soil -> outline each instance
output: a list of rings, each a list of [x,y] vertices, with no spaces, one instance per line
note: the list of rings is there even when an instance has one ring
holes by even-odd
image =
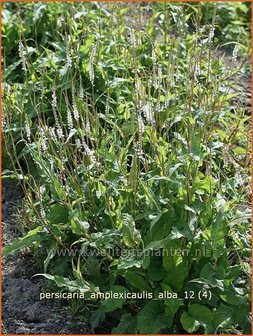
[[[2,334],[87,334],[87,329],[83,323],[79,325],[74,324],[73,319],[68,315],[66,311],[59,311],[59,303],[40,300],[38,295],[44,291],[45,280],[31,277],[36,273],[36,263],[30,253],[26,251],[2,259],[2,267]],[[3,246],[10,244],[16,238],[21,235],[17,230],[17,223],[15,216],[22,201],[23,194],[20,188],[13,181],[4,181],[2,187],[2,242]]]

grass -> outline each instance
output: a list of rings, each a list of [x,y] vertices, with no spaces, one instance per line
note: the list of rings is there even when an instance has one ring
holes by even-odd
[[[247,20],[251,8],[247,3],[220,4],[154,3],[129,4],[117,3],[63,3],[11,4],[5,3],[3,13],[3,178],[18,178],[25,191],[23,216],[20,220],[27,235],[4,248],[4,256],[30,245],[40,262],[42,275],[64,291],[76,291],[84,295],[91,332],[113,316],[116,322],[106,327],[106,333],[166,333],[173,334],[194,333],[250,333],[250,188],[250,119],[245,107],[237,101],[236,74],[249,72],[247,61],[249,55],[250,35]],[[152,299],[125,298],[126,293],[144,292],[151,293]],[[93,294],[110,292],[122,298],[94,299]],[[158,299],[161,292],[174,293],[170,299]],[[69,311],[79,312],[79,303],[72,302]],[[241,38],[234,40],[238,28]],[[232,98],[238,102],[231,108]]]

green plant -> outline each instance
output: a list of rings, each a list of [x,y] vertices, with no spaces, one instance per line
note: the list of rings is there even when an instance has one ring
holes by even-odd
[[[3,94],[4,137],[5,176],[13,175],[22,180],[26,195],[24,202],[27,217],[23,224],[29,233],[3,249],[4,256],[30,245],[43,259],[43,275],[61,288],[82,293],[91,304],[90,315],[92,331],[112,312],[118,312],[120,316],[117,325],[111,327],[112,333],[218,333],[230,330],[246,333],[250,330],[249,278],[250,238],[250,196],[248,184],[250,171],[250,121],[243,106],[230,107],[234,77],[244,66],[235,67],[236,51],[228,68],[214,51],[215,23],[222,20],[224,13],[217,11],[215,20],[207,18],[202,22],[207,5],[193,6],[186,4],[159,3],[125,7],[123,3],[33,4],[5,4],[3,28],[5,88]],[[99,295],[108,292],[118,298],[101,299]],[[146,299],[130,296],[138,292],[146,293]],[[18,13],[11,19],[7,20],[16,8]],[[232,41],[237,50],[241,46],[237,41]],[[12,62],[8,59],[13,52],[16,58]],[[167,293],[168,297],[160,298],[161,293]],[[222,10],[229,8],[222,4]]]

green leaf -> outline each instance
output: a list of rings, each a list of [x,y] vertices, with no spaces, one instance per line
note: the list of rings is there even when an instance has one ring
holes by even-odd
[[[122,214],[122,225],[123,239],[125,244],[129,247],[134,248],[138,246],[141,240],[141,235],[139,231],[135,228],[135,224],[134,220],[131,215],[127,214]]]
[[[115,296],[112,298],[105,299],[102,303],[102,306],[106,312],[110,312],[116,310],[114,309],[122,308],[122,307],[126,300],[125,298],[121,298],[120,299],[120,295],[117,294],[128,292],[127,288],[123,287],[124,286],[113,285],[112,287],[111,285],[110,292],[114,293],[112,294],[114,295],[118,295],[119,297],[116,298]]]
[[[68,221],[68,209],[64,206],[60,204],[53,204],[50,208],[48,219],[51,224],[57,224],[62,223],[66,224]]]
[[[213,314],[210,309],[205,306],[201,305],[196,303],[197,304],[191,304],[188,309],[189,313],[197,319],[200,323],[205,324],[210,322],[213,318]]]
[[[196,133],[192,132],[191,137],[191,152],[193,156],[196,160],[200,160],[201,156],[201,145],[200,136],[195,134]]]
[[[173,319],[174,315],[178,310],[181,304],[179,299],[175,298],[167,298],[169,299],[165,299],[165,306],[166,304],[165,312],[166,316],[167,316]],[[163,290],[168,292],[169,293],[173,293],[173,292],[170,286],[167,285],[162,283],[161,285]]]
[[[175,219],[175,213],[173,209],[168,209],[170,210],[165,209],[163,213],[158,215],[151,224],[150,231],[151,229],[151,235],[152,241],[158,241],[168,236],[171,231],[172,225],[174,223]]]
[[[200,325],[198,321],[196,321],[194,317],[190,316],[187,312],[183,312],[180,318],[180,321],[184,329],[185,330],[189,333],[193,333],[193,332],[197,331]]]
[[[64,189],[63,189],[61,184],[57,176],[51,176],[52,184],[51,183],[52,191],[53,192],[56,199],[62,200],[64,197]]]
[[[223,304],[220,304],[218,308],[216,310],[214,314],[214,323],[215,333],[217,333],[218,329],[222,329],[227,328],[233,324],[234,323],[233,318],[233,316],[234,308],[227,306]]]
[[[48,279],[54,281],[58,287],[62,287],[67,288],[70,292],[76,291],[84,294],[85,293],[90,293],[88,292],[94,293],[94,292],[98,293],[99,292],[99,288],[86,281],[80,279],[76,280],[71,280],[62,276],[58,275],[52,276],[54,275],[47,274],[43,273],[45,274],[36,274],[36,276],[40,276],[39,275],[43,276]]]
[[[202,280],[203,280],[205,285],[209,285],[209,286],[214,288],[216,287],[222,290],[224,289],[224,278],[225,272],[223,268],[210,264],[212,263],[209,263],[205,264],[200,273],[200,276]],[[194,278],[192,281],[194,282]]]
[[[138,329],[140,334],[155,334],[159,333],[162,329],[169,327],[172,325],[172,319],[169,318],[165,315],[164,310],[164,306],[163,302],[157,301],[151,301],[147,303],[146,303],[139,313],[137,317],[137,323]]]
[[[136,317],[129,313],[122,315],[120,322],[117,327],[113,328],[111,333],[114,334],[136,334],[137,324]]]
[[[241,305],[247,302],[248,300],[248,296],[245,288],[235,287],[231,284],[230,283],[229,287],[224,290],[224,294],[223,292],[220,296],[222,299],[224,301],[229,304],[236,305],[236,306]]]
[[[181,250],[181,244],[180,240],[172,240],[174,241],[169,241],[166,245],[166,251],[168,252],[163,258],[163,266],[166,271],[166,274],[162,282],[172,287],[172,289],[176,291],[180,291],[182,289],[184,282],[188,275],[189,270],[188,267],[188,261],[180,255],[175,255],[175,251]]]
[[[17,250],[21,250],[23,248],[28,247],[34,244],[36,244],[42,241],[44,237],[43,237],[42,233],[44,232],[45,233],[46,232],[45,229],[40,226],[39,225],[36,229],[29,231],[29,232],[26,236],[22,238],[18,238],[14,240],[11,244],[12,245],[7,246],[2,249],[2,256],[4,257],[9,254],[16,252]]]
[[[150,264],[148,268],[148,278],[151,280],[156,281],[160,281],[164,278],[165,272],[162,266],[162,264],[161,260],[156,260],[153,258],[152,257]]]
[[[95,278],[99,277],[100,275],[100,263],[98,259],[95,256],[91,255],[86,259],[85,266],[85,267],[90,277]]]
[[[84,212],[78,211],[78,209],[74,209],[69,212],[69,216],[71,229],[73,233],[79,236],[81,235],[81,236],[85,233],[86,233],[90,226],[88,222],[87,221],[86,213]]]
[[[121,256],[118,263],[118,269],[126,269],[136,267],[136,268],[140,268],[142,266],[143,260],[136,259],[135,257],[130,255],[131,256],[124,257],[126,256]]]
[[[51,259],[52,260],[56,254],[56,249],[58,245],[57,241],[53,241],[50,246],[48,250],[47,248],[47,257],[44,261],[44,273],[48,272],[47,271],[48,265]]]
[[[152,292],[152,289],[149,284],[148,281],[138,274],[134,272],[130,271],[127,271],[125,275],[125,278],[129,284],[135,288],[142,290],[145,290],[149,292]]]
[[[160,212],[160,208],[158,199],[157,198],[153,192],[148,186],[146,183],[140,180],[140,183],[146,196],[146,197],[149,201],[154,207],[155,208]]]
[[[91,330],[94,334],[94,330],[100,323],[102,321],[105,319],[105,311],[101,308],[97,310],[92,312],[90,319],[91,323]]]
[[[213,253],[213,257],[217,259],[223,254],[226,249],[225,246],[225,234],[227,230],[225,224],[224,218],[222,213],[218,212],[220,213],[217,213],[212,223],[211,228],[211,246]]]
[[[213,314],[211,310],[205,306],[195,303],[196,304],[191,304],[188,309],[188,312],[184,312],[182,315],[180,320],[185,330],[191,333],[197,330],[200,325],[204,327],[206,333],[208,334],[213,333],[214,329],[213,322]]]
[[[131,169],[128,178],[128,185],[131,189],[132,190],[136,190],[138,181],[138,175],[139,171],[138,166],[138,161],[136,153],[133,157]],[[131,126],[133,126],[132,124],[131,122]],[[128,132],[129,134],[129,129]],[[126,124],[125,125],[126,127]]]
[[[197,182],[196,185],[196,189],[206,191],[204,192],[210,193],[214,190],[217,184],[217,181],[211,175],[207,175],[203,180]]]
[[[251,317],[251,302],[247,302],[245,305],[239,306],[233,306],[234,311],[233,314],[233,319],[234,323],[238,323],[238,324],[242,329],[244,334],[251,334],[251,328],[252,324]]]

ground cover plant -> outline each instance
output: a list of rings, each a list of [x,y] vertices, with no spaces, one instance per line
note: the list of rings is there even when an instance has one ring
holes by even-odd
[[[123,334],[135,333],[148,334],[152,333],[183,334],[250,333],[250,258],[251,252],[250,205],[250,117],[245,106],[238,99],[236,76],[240,74],[249,75],[250,35],[250,3],[142,3],[136,4],[114,3],[67,3],[4,3],[2,13],[3,71],[2,116],[3,138],[3,178],[17,179],[23,187],[25,195],[19,220],[22,237],[3,249],[4,256],[28,247],[32,250],[40,265],[39,274],[49,280],[49,286],[57,286],[60,291],[80,293],[83,297],[70,303],[68,309],[81,318],[85,313],[92,334],[106,321],[110,321],[103,332]],[[105,292],[114,297],[104,299]]]

